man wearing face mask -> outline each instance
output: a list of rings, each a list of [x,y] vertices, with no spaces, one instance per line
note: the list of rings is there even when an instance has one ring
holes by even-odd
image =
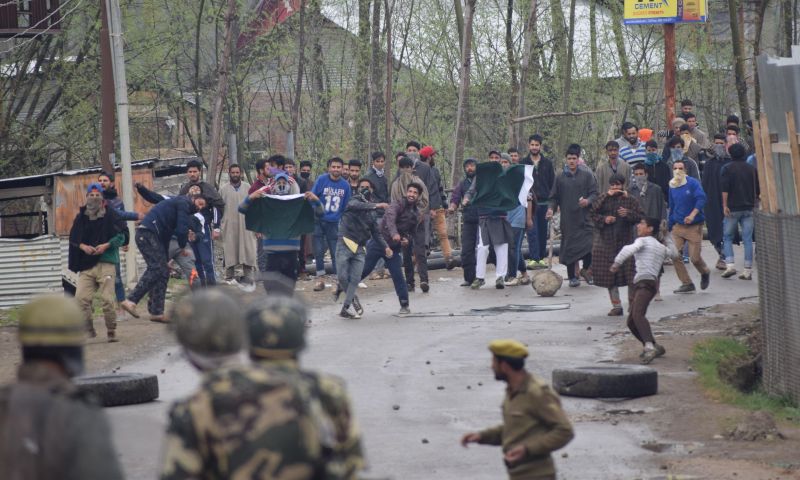
[[[647,176],[647,180],[659,186],[664,202],[668,202],[669,181],[672,179],[672,172],[668,158],[664,158],[658,151],[658,144],[655,140],[651,140],[646,143],[646,157],[644,165]]]
[[[719,256],[716,265],[717,270],[722,270],[726,269],[723,251],[723,221],[722,186],[721,181],[723,168],[731,161],[725,143],[725,136],[721,134],[714,134],[714,143],[711,148],[712,155],[708,157],[705,164],[702,177],[702,185],[707,197],[707,202],[704,210],[708,241],[713,245]]]
[[[75,297],[83,311],[89,337],[96,337],[93,321],[93,301],[95,294],[99,294],[103,310],[109,342],[117,342],[116,332],[116,316],[114,290],[115,267],[119,262],[118,248],[122,245],[125,239],[124,231],[126,227],[124,221],[112,208],[106,208],[102,195],[102,187],[97,183],[91,183],[87,190],[85,206],[81,208],[73,223],[70,234],[69,269],[79,273]]]
[[[703,212],[707,199],[706,195],[699,181],[687,175],[684,161],[679,160],[673,163],[673,178],[670,183],[668,227],[672,234],[677,251],[681,252],[685,243],[688,244],[689,255],[692,262],[701,275],[701,289],[705,290],[709,285],[710,279],[710,272],[701,255],[704,217]],[[696,289],[683,262],[675,261],[674,265],[676,273],[682,284],[674,293],[693,293]]]
[[[355,193],[350,198],[340,221],[336,249],[337,273],[338,285],[333,295],[334,301],[338,301],[340,294],[344,291],[345,297],[340,316],[349,319],[360,318],[363,313],[363,309],[358,298],[355,294],[358,284],[361,280],[366,252],[366,244],[372,238],[383,247],[385,255],[391,258],[392,252],[381,235],[378,228],[377,211],[383,211],[390,206],[386,203],[372,203],[373,185],[368,179],[363,178],[357,181]],[[352,304],[355,313],[349,311]]]
[[[697,141],[692,136],[688,124],[685,124],[680,127],[680,136],[684,142],[683,150],[686,157],[690,158],[700,165],[701,158],[703,153],[703,149]]]
[[[710,146],[708,140],[708,135],[699,128],[697,122],[697,116],[693,113],[689,112],[683,116],[687,123],[689,132],[694,140],[698,143],[701,148],[707,148]]]
[[[313,259],[313,252],[312,235],[304,234],[301,238],[301,247],[298,253],[299,264],[298,273],[298,279],[303,280],[308,279],[308,273],[306,270],[306,264],[309,257],[309,251]],[[305,160],[301,161],[298,173],[294,177],[298,184],[300,193],[306,193],[313,185],[311,177],[312,162]]]
[[[463,203],[465,194],[472,189],[476,173],[477,160],[469,158],[463,162],[464,178],[460,183],[456,185],[451,195],[448,211],[452,215],[459,207],[463,207],[462,214],[461,243],[461,254],[460,258],[464,281],[460,286],[465,287],[471,286],[476,277],[476,253],[479,218],[476,206]]]
[[[685,144],[684,139],[679,136],[673,136],[667,143],[666,149],[671,165],[679,161],[685,163],[685,174],[699,181],[700,179],[700,173],[697,163],[691,158],[685,155]]]

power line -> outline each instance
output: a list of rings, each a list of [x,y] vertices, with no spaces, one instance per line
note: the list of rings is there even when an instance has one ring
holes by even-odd
[[[0,55],[4,55],[29,43],[43,35],[54,27],[56,25],[50,25],[27,40],[17,44],[4,51],[0,51]],[[7,39],[8,40],[13,40],[33,30],[35,26],[40,24],[58,12],[73,0],[67,0],[51,13],[31,27],[29,27],[25,30]],[[78,3],[71,9],[65,12],[57,23],[61,23],[65,18],[80,7],[84,0],[78,0]]]

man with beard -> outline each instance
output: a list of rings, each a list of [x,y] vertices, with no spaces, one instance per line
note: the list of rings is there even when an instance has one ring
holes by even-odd
[[[451,196],[448,213],[453,214],[458,208],[462,206],[461,252],[460,258],[464,281],[460,286],[465,287],[471,286],[476,277],[476,255],[478,228],[479,219],[476,207],[464,202],[466,193],[472,189],[476,172],[477,161],[471,157],[463,161],[464,178],[454,189]]]
[[[533,226],[527,231],[530,261],[528,263],[528,268],[543,268],[547,266],[544,260],[547,250],[547,236],[548,236],[546,215],[551,191],[555,182],[555,171],[552,161],[541,153],[543,142],[542,135],[534,134],[529,137],[528,144],[529,154],[521,160],[522,164],[533,165],[534,186],[532,190],[538,205],[533,213]]]
[[[364,309],[355,293],[362,276],[367,242],[372,238],[380,244],[384,249],[386,256],[392,256],[392,252],[381,235],[378,226],[377,211],[382,211],[390,206],[386,203],[372,203],[373,184],[365,178],[358,181],[355,191],[348,202],[346,209],[340,221],[336,250],[338,284],[333,297],[337,303],[341,292],[345,293],[344,303],[339,315],[346,319],[361,318]],[[355,313],[350,312],[350,305],[354,307]]]
[[[638,133],[638,126],[629,122],[625,122],[622,127],[623,136],[617,140],[619,147],[619,158],[630,166],[640,163],[645,161],[646,153],[645,142],[640,141]]]
[[[119,196],[114,183],[115,178],[113,173],[102,172],[98,175],[97,182],[103,187],[103,197],[107,205],[116,211],[124,221],[140,221],[144,218],[144,214],[133,211],[126,211],[122,200]],[[115,289],[116,301],[121,303],[125,298],[125,294],[124,285],[121,277],[120,264],[116,262]],[[129,241],[129,236],[127,228],[123,231],[125,238],[121,248],[126,252]]]
[[[120,305],[125,310],[136,318],[140,318],[135,306],[145,295],[149,295],[148,308],[151,322],[168,323],[164,313],[165,296],[169,277],[168,254],[170,240],[174,234],[180,249],[186,249],[192,214],[206,209],[207,201],[202,194],[186,196],[179,196],[166,199],[156,204],[150,211],[136,230],[135,240],[138,248],[146,263],[147,268],[134,289]]]
[[[107,208],[102,197],[102,188],[99,183],[91,183],[87,189],[85,206],[81,208],[73,223],[70,233],[69,269],[79,273],[75,297],[83,312],[89,337],[96,337],[93,321],[93,301],[95,294],[99,294],[104,315],[108,341],[113,343],[118,341],[116,334],[116,316],[114,292],[115,265],[119,264],[118,248],[123,244],[125,225],[114,209]]]
[[[511,339],[493,340],[488,346],[492,354],[492,368],[496,380],[506,382],[507,388],[502,406],[503,424],[478,432],[466,433],[461,440],[462,447],[472,443],[502,446],[503,456],[510,480],[556,480],[556,471],[551,452],[560,449],[570,442],[574,436],[573,428],[561,405],[560,398],[544,380],[526,371],[525,360],[528,356],[528,350],[521,342]]]
[[[570,288],[580,286],[579,273],[589,284],[593,283],[591,274],[593,230],[590,215],[590,207],[597,197],[597,186],[594,176],[590,171],[578,167],[578,158],[580,154],[580,145],[572,144],[566,151],[566,164],[567,170],[557,177],[551,193],[549,206],[546,217],[550,221],[556,209],[560,210],[561,243],[559,253],[559,261],[567,266],[567,270]],[[578,273],[577,269],[579,260],[583,262],[583,267]]]
[[[668,158],[665,159],[662,155],[658,153],[658,144],[655,140],[651,140],[646,143],[646,157],[644,164],[648,181],[654,183],[659,187],[666,203],[668,200],[669,182],[672,177],[672,173]]]
[[[256,245],[257,241],[254,234],[246,230],[244,219],[241,215],[229,215],[223,218],[222,227],[222,232],[225,272],[225,282],[232,284],[236,284],[235,271],[237,266],[242,266],[243,280],[249,287],[255,282],[254,271],[256,267]],[[228,167],[229,183],[221,188],[220,194],[225,203],[225,209],[229,212],[234,212],[247,196],[250,184],[242,180],[242,171],[239,165],[235,164]]]
[[[358,182],[361,177],[362,162],[357,159],[352,159],[348,161],[347,170],[347,179],[353,193],[358,189]]]
[[[371,154],[372,164],[368,170],[365,178],[369,180],[374,187],[372,194],[373,201],[377,203],[390,203],[389,185],[385,170],[386,158],[384,152],[376,151]],[[370,280],[376,280],[389,278],[389,274],[386,272],[383,260],[381,258],[376,266],[375,271],[370,278]],[[376,210],[378,222],[384,214],[384,210]]]
[[[608,141],[605,147],[606,152],[608,157],[606,161],[600,161],[595,171],[595,176],[598,186],[607,186],[611,177],[616,174],[620,174],[625,181],[623,188],[627,190],[628,184],[628,180],[631,175],[631,168],[626,161],[620,160],[619,155],[620,148],[616,141]]]
[[[408,291],[414,292],[414,263],[416,265],[420,280],[420,287],[424,293],[429,291],[425,238],[425,227],[424,222],[429,212],[430,201],[429,192],[422,179],[414,173],[414,161],[407,157],[400,159],[397,175],[390,189],[390,196],[392,203],[400,201],[406,197],[408,187],[412,182],[422,185],[422,191],[418,196],[419,222],[416,227],[414,235],[408,238],[409,242],[403,246],[403,262]]]
[[[335,253],[339,222],[351,195],[352,191],[347,179],[342,178],[344,163],[340,157],[333,157],[327,161],[328,173],[318,177],[311,191],[322,203],[324,210],[323,215],[317,219],[314,234],[314,241],[317,281],[314,287],[314,291],[322,291],[325,287],[325,268],[324,261],[326,249],[330,251],[333,274],[336,274],[336,262]]]
[[[607,288],[612,307],[607,316],[623,316],[619,287],[632,285],[634,276],[633,263],[628,263],[623,270],[613,272],[609,270],[620,250],[626,245],[633,242],[633,227],[643,216],[637,199],[624,190],[625,179],[615,172],[608,181],[608,191],[600,195],[593,203],[591,211],[595,230],[592,251],[593,277],[594,285]],[[632,298],[632,289],[628,288],[629,308]]]
[[[202,163],[197,160],[192,160],[187,163],[187,182],[182,185],[179,194],[188,195],[190,186],[199,186],[203,197],[207,199],[208,205],[201,212],[205,218],[204,227],[204,235],[196,244],[196,267],[202,283],[204,286],[216,284],[216,280],[214,264],[213,241],[220,237],[220,223],[224,213],[225,203],[216,188],[210,184],[202,180]]]
[[[406,186],[406,195],[398,200],[393,200],[380,222],[379,227],[383,242],[373,237],[367,245],[362,275],[362,279],[366,277],[371,273],[379,259],[383,258],[385,264],[391,275],[394,287],[400,303],[399,315],[406,315],[410,313],[408,291],[402,269],[402,265],[400,257],[401,249],[409,244],[415,232],[420,219],[420,213],[418,207],[419,200],[425,191],[425,187],[421,183],[411,182]],[[391,256],[386,249],[382,245],[388,245],[391,251]]]

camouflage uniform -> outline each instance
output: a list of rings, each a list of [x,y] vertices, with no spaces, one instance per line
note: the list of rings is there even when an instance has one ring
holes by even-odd
[[[232,364],[244,344],[245,328],[242,313],[236,301],[218,290],[206,290],[178,301],[171,315],[178,340],[185,349],[191,362],[205,373],[199,390],[189,398],[175,403],[170,410],[161,475],[162,480],[187,479],[242,479],[299,480],[324,478],[321,457],[320,435],[303,393],[283,375],[274,374],[266,369]]]
[[[325,465],[325,478],[332,480],[357,480],[359,471],[364,468],[364,456],[361,444],[361,433],[352,415],[351,402],[342,379],[335,376],[301,369],[296,357],[298,352],[305,347],[305,329],[306,313],[302,304],[288,297],[276,297],[268,299],[249,311],[246,316],[250,335],[250,355],[256,365],[266,371],[280,375],[299,388],[308,399],[309,409],[316,419],[317,428],[320,433]]]
[[[165,444],[165,454],[161,476],[162,480],[189,479],[249,479],[299,480],[321,478],[320,447],[316,428],[308,413],[304,399],[296,389],[282,377],[274,375],[263,369],[241,366],[233,366],[212,371],[205,376],[198,392],[189,398],[174,404],[170,411]]]
[[[82,371],[82,349],[85,333],[85,325],[82,313],[74,301],[54,296],[35,300],[23,308],[20,314],[19,336],[25,360],[19,369],[17,383],[0,388],[0,478],[7,480],[43,480],[58,479],[71,480],[102,479],[115,480],[123,477],[111,439],[109,424],[103,411],[93,402],[82,395],[66,375],[52,367],[53,362],[60,362],[69,375]],[[36,360],[47,358],[47,362]]]

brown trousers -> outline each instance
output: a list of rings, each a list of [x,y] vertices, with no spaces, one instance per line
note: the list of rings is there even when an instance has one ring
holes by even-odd
[[[443,208],[431,211],[431,219],[434,229],[439,240],[443,256],[446,260],[451,257],[451,247],[447,231],[446,212]]]
[[[705,274],[710,272],[701,255],[702,242],[703,238],[703,224],[683,225],[677,224],[673,226],[672,235],[677,252],[682,252],[684,243],[688,243],[689,247],[689,256],[692,263],[701,274]],[[674,266],[676,273],[682,284],[687,284],[692,283],[691,277],[682,261],[676,259]]]
[[[649,342],[655,343],[649,322],[646,317],[646,313],[650,303],[658,291],[657,280],[640,280],[630,287],[633,291],[633,299],[629,309],[629,313],[627,321],[627,325],[632,334],[643,344]]]
[[[116,328],[115,292],[114,287],[116,271],[114,263],[98,262],[94,267],[79,273],[75,298],[84,313],[88,331],[94,331],[93,320],[93,301],[95,294],[99,294],[104,315],[105,323],[108,332],[113,332]]]

